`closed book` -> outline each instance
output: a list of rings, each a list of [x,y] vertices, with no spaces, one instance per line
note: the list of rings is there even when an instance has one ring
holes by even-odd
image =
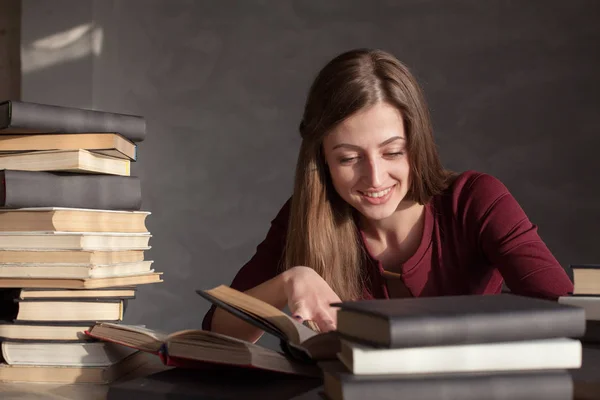
[[[110,264],[134,262],[140,262],[144,260],[144,250],[124,250],[120,251],[100,250],[83,250],[23,249],[17,249],[9,250],[0,248],[0,263],[61,263],[84,264]]]
[[[76,299],[44,300],[34,299],[28,300],[12,299],[4,299],[0,304],[0,320],[7,321],[21,321],[34,322],[42,324],[50,322],[56,323],[67,322],[80,322],[84,321],[88,322],[101,321],[121,321],[124,313],[123,300],[117,299]]]
[[[0,364],[0,382],[21,382],[61,384],[108,384],[129,373],[148,364],[148,359],[146,354],[141,352],[136,352],[109,366],[51,366],[29,365],[10,365],[3,363]],[[39,390],[43,392],[43,385]]]
[[[71,172],[82,173],[108,174],[113,175],[126,176],[130,176],[130,161],[122,159],[102,155],[90,152],[86,150],[57,150],[53,151],[45,151],[0,155],[0,169],[35,171]]]
[[[573,273],[573,280],[574,286],[573,295],[600,295],[600,265],[596,264],[575,264],[570,266]]]
[[[0,135],[0,154],[54,150],[70,150],[83,149],[96,153],[118,158],[136,161],[137,157],[137,145],[120,135],[115,133],[83,133],[81,134],[51,134],[29,135]]]
[[[44,341],[36,342],[22,342],[4,341],[1,343],[2,357],[5,363],[9,365],[29,365],[52,366],[96,366],[105,367],[116,363],[136,352],[136,350],[110,343],[102,342],[48,342]]]
[[[22,170],[0,170],[0,207],[11,208],[46,207],[58,207],[85,208],[109,210],[140,210],[142,201],[141,190],[141,183],[138,177],[95,174],[84,174],[36,171],[23,171]]]
[[[98,289],[87,290],[85,289],[56,289],[50,288],[46,289],[34,288],[8,288],[0,289],[0,298],[5,299],[19,299],[23,300],[34,299],[83,299],[87,298],[96,299],[107,298],[130,299],[134,299],[136,295],[136,287],[120,287],[122,288]]]
[[[19,249],[26,250],[41,249],[64,250],[108,250],[112,251],[125,250],[147,250],[151,235],[144,233],[95,232],[70,232],[36,231],[4,232],[0,231],[0,249]]]
[[[370,300],[336,303],[340,308],[337,315],[337,330],[343,336],[369,344],[392,348],[399,347],[412,347],[516,341],[536,339],[567,337],[577,337],[585,331],[585,314],[583,309],[554,301],[532,298],[510,294],[498,295],[476,295]]]
[[[117,277],[148,274],[154,271],[151,267],[153,260],[148,260],[135,263],[128,263],[101,265],[79,264],[54,264],[46,263],[32,264],[28,263],[12,264],[0,263],[0,278],[37,278],[60,279],[79,279],[100,278]]]
[[[38,208],[28,208],[0,210],[0,231],[52,231],[75,232],[110,232],[133,233],[144,233],[148,232],[145,222],[150,212],[142,211],[126,211],[49,207],[40,207]]]
[[[433,400],[571,400],[573,393],[573,382],[570,374],[564,370],[547,371],[543,370],[525,372],[497,373],[429,374],[391,375],[354,375],[345,370],[341,363],[333,361],[319,363],[324,375],[324,392],[329,400],[383,400],[408,399]]]
[[[0,341],[34,341],[71,342],[94,341],[90,338],[84,333],[95,323],[76,322],[70,323],[57,323],[51,321],[45,324],[20,321],[8,321],[0,320]]]
[[[74,289],[92,289],[118,287],[156,283],[162,282],[161,277],[161,273],[150,273],[142,275],[102,278],[80,279],[57,279],[35,278],[0,278],[0,288],[21,288],[25,287],[34,288],[51,288]]]
[[[60,133],[103,132],[117,132],[133,142],[139,142],[144,140],[146,133],[146,120],[141,116],[86,109],[8,100],[0,103],[0,134]]]
[[[567,338],[549,339],[438,346],[399,348],[373,348],[342,340],[341,349],[338,357],[351,372],[358,375],[381,374],[445,373],[458,373],[482,371],[520,371],[542,369],[573,369],[581,367],[582,348],[580,340]]]

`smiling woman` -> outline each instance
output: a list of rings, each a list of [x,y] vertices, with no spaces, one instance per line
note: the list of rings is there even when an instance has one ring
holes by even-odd
[[[537,227],[531,223],[515,199],[498,179],[486,174],[470,171],[457,174],[442,168],[434,141],[429,114],[422,92],[408,68],[390,54],[380,50],[359,49],[344,53],[330,61],[318,74],[309,92],[300,128],[302,142],[298,157],[293,195],[272,222],[270,230],[252,258],[237,274],[231,286],[280,308],[287,304],[296,319],[315,321],[320,330],[330,330],[336,327],[336,314],[329,304],[342,300],[415,296],[434,296],[500,293],[504,281],[515,294],[554,299],[573,290],[571,281],[537,233]],[[263,333],[226,312],[212,308],[204,318],[203,328],[252,341]]]

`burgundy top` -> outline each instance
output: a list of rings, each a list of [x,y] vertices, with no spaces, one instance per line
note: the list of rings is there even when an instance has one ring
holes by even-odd
[[[417,251],[396,271],[402,271],[402,280],[412,296],[432,296],[501,293],[503,280],[512,293],[541,298],[555,299],[572,291],[574,287],[568,276],[537,233],[537,226],[531,223],[520,206],[504,185],[497,179],[489,175],[472,171],[467,171],[459,175],[453,184],[443,193],[433,197],[425,207],[425,218],[422,239]],[[236,275],[231,285],[235,289],[245,291],[276,276],[281,270],[290,204],[289,200],[276,216],[264,241],[258,245],[255,255]],[[365,266],[366,286],[363,295],[365,299],[390,297],[382,265],[364,247],[369,255]],[[203,329],[210,330],[214,307],[204,316]]]

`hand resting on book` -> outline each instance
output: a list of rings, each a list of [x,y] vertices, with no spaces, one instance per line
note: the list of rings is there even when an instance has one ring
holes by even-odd
[[[320,275],[311,268],[303,266],[296,266],[287,271],[288,273],[287,278],[284,282],[284,288],[287,299],[290,312],[299,322],[310,321],[312,329],[324,332],[335,330],[337,322],[336,309],[332,308],[329,304],[340,302],[340,298],[337,295]]]

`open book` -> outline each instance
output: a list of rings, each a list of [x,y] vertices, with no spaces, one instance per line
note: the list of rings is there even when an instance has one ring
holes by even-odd
[[[315,361],[335,359],[340,347],[340,342],[335,333],[318,333],[299,323],[280,310],[262,301],[226,286],[220,286],[206,291],[196,291],[204,298],[241,318],[245,321],[279,338],[281,343],[282,352],[265,348],[259,345],[217,333],[201,330],[185,330],[168,334],[142,327],[110,323],[98,323],[85,333],[89,336],[158,355],[164,364],[171,366],[190,367],[202,367],[208,365],[234,366],[259,369],[299,375],[317,376],[321,373]]]

